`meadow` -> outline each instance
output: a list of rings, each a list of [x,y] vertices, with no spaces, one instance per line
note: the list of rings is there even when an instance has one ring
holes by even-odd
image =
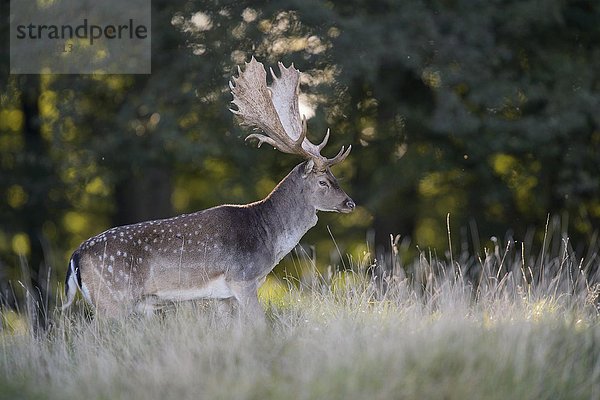
[[[211,301],[175,305],[151,318],[135,316],[117,322],[91,318],[81,302],[67,313],[52,311],[52,324],[47,332],[35,335],[15,313],[3,313],[5,328],[0,336],[0,399],[10,399],[354,399],[600,399],[600,285],[589,272],[598,266],[598,253],[593,251],[577,259],[567,240],[558,236],[544,241],[544,247],[536,255],[528,254],[525,245],[510,242],[496,245],[478,257],[465,253],[438,257],[424,252],[404,265],[395,246],[388,272],[379,277],[375,260],[351,263],[344,271],[319,273],[307,258],[296,257],[303,267],[313,268],[313,273],[301,280],[270,276],[260,292],[269,322],[267,329],[253,328],[223,306]]]

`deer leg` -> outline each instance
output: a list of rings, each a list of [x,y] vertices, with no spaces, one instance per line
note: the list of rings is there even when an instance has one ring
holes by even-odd
[[[150,318],[154,316],[156,312],[161,310],[163,305],[156,296],[144,296],[141,300],[136,303],[134,308],[135,312],[146,317],[146,318]]]
[[[263,327],[266,325],[265,314],[263,309],[258,299],[257,291],[258,287],[257,282],[230,282],[229,287],[235,298],[239,302],[240,316],[241,318],[246,320],[257,327]]]

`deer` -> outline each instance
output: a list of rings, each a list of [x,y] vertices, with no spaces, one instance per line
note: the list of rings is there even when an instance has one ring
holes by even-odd
[[[223,205],[184,215],[111,228],[83,242],[72,254],[66,275],[64,311],[70,307],[79,291],[97,315],[116,318],[137,313],[152,315],[162,305],[200,299],[233,299],[242,314],[254,320],[263,320],[265,316],[256,292],[267,276],[282,259],[318,221],[317,211],[351,213],[357,206],[339,185],[330,168],[346,159],[352,149],[342,147],[335,157],[328,158],[320,154],[329,140],[329,129],[320,144],[316,145],[308,140],[306,118],[299,113],[300,72],[292,64],[287,68],[279,61],[280,77],[270,68],[273,83],[268,87],[264,65],[252,57],[242,70],[237,66],[238,77],[233,76],[229,84],[233,98],[231,112],[237,116],[241,125],[251,127],[263,133],[250,133],[244,140],[256,140],[259,148],[264,142],[283,153],[302,157],[303,161],[291,170],[264,199],[246,205]]]

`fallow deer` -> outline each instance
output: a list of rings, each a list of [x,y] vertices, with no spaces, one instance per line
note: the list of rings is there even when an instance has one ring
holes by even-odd
[[[320,154],[329,137],[329,130],[318,146],[306,139],[307,130],[306,119],[300,116],[298,104],[300,72],[291,65],[287,68],[279,62],[280,78],[271,70],[273,84],[268,88],[264,66],[252,58],[243,71],[238,66],[238,77],[233,77],[230,86],[236,109],[230,109],[246,125],[260,129],[264,134],[252,133],[245,140],[256,139],[259,146],[265,142],[282,152],[301,156],[306,160],[298,165],[262,200],[244,205],[223,205],[186,215],[112,228],[83,242],[71,257],[66,279],[66,308],[72,304],[77,290],[81,291],[85,300],[94,306],[97,314],[114,317],[135,312],[150,312],[161,303],[207,298],[236,298],[243,314],[262,319],[264,314],[257,297],[257,289],[280,260],[295,247],[306,232],[317,223],[317,211],[351,212],[356,205],[341,188],[330,170],[332,165],[342,162],[349,154],[351,146],[329,159]]]

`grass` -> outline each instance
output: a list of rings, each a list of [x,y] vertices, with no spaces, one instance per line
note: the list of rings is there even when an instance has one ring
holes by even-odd
[[[220,314],[212,303],[181,304],[159,316],[148,319],[134,316],[120,321],[91,320],[79,312],[52,315],[53,325],[47,333],[36,337],[23,328],[5,329],[0,335],[0,398],[65,399],[163,399],[167,398],[242,399],[600,399],[600,328],[598,275],[589,272],[598,265],[598,255],[594,252],[578,260],[565,242],[553,248],[550,243],[534,258],[514,244],[498,245],[481,258],[458,253],[448,262],[423,254],[413,262],[402,266],[395,248],[393,273],[380,278],[371,264],[353,266],[354,270],[328,276],[316,275],[300,284],[270,278],[261,293],[270,323],[266,330],[251,328],[232,316]]]

